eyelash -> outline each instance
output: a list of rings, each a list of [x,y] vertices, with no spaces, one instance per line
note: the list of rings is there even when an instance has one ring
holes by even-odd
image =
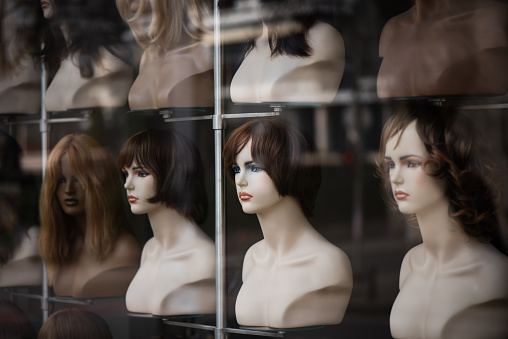
[[[407,167],[410,168],[414,168],[419,167],[421,166],[421,162],[413,161],[408,161],[407,163]],[[393,162],[387,162],[386,165],[388,169],[388,170],[396,168],[395,167],[395,163]]]
[[[263,170],[262,168],[254,164],[252,164],[248,166],[248,170],[249,169],[253,172],[262,172]],[[233,172],[235,175],[241,172],[240,167],[236,165],[234,165],[233,168]]]
[[[150,175],[150,173],[141,171],[137,172],[136,173],[138,177],[142,177],[142,178],[146,177]],[[128,172],[126,171],[122,171],[125,178],[128,178],[129,176]]]

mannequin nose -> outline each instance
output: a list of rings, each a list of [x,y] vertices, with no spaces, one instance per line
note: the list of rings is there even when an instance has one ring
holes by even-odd
[[[69,179],[71,180],[67,180],[67,182],[65,184],[65,193],[70,194],[74,192],[75,190],[75,183],[73,179]]]
[[[133,186],[132,183],[132,179],[131,181],[130,177],[126,177],[124,187],[127,190],[132,190]]]
[[[394,184],[399,184],[403,183],[403,179],[401,173],[401,172],[398,167],[390,170],[390,181]]]
[[[240,186],[238,187],[243,187],[247,186],[247,181],[244,174],[242,173],[237,173],[235,177],[236,185]]]

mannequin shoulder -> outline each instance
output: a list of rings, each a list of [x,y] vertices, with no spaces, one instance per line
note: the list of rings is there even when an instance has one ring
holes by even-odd
[[[386,51],[391,42],[395,37],[400,30],[405,28],[412,24],[411,14],[411,10],[410,10],[403,13],[393,17],[388,20],[384,26],[382,30],[379,42],[379,54],[382,58],[386,53]]]
[[[480,286],[486,286],[481,290],[488,293],[490,297],[494,298],[498,297],[503,298],[508,300],[508,286],[506,283],[508,280],[508,257],[503,254],[496,249],[489,245],[487,245],[479,251],[477,251],[477,254],[479,261],[477,276],[478,277]]]
[[[421,265],[424,260],[424,252],[423,243],[414,247],[407,252],[403,259],[401,266],[399,282],[400,287],[406,279],[413,271],[415,266]]]
[[[340,32],[335,28],[329,24],[322,22],[318,22],[309,29],[308,34],[308,40],[313,51],[312,53],[313,57],[317,57],[321,56],[327,59],[331,57],[336,57],[344,56],[345,52],[344,40]]]

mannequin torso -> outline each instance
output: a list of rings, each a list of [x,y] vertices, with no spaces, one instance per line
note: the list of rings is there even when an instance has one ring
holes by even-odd
[[[389,20],[383,30],[380,40],[379,53],[383,59],[378,76],[378,96],[383,97],[446,96],[461,95],[501,95],[508,92],[508,67],[505,61],[508,56],[508,6],[494,1],[449,1],[445,3],[433,0],[429,2],[418,0],[410,10]]]
[[[277,328],[286,328],[330,324],[337,324],[341,322],[348,304],[352,288],[352,271],[349,259],[344,252],[330,243],[311,226],[303,215],[298,203],[294,198],[286,196],[280,205],[279,216],[272,220],[277,222],[271,225],[270,221],[261,216],[260,221],[265,239],[252,246],[245,256],[243,270],[243,284],[236,300],[236,313],[238,324],[245,326],[267,326]]]
[[[213,58],[212,49],[204,43],[196,42],[172,49],[165,50],[155,44],[149,45],[142,55],[139,74],[134,83],[129,93],[129,105],[132,110],[151,109],[171,107],[212,107],[214,102],[213,93]]]
[[[35,114],[40,113],[41,91],[41,77],[40,68],[34,65],[33,60],[28,56],[24,56],[21,68],[18,74],[0,75],[0,101],[3,105],[0,105],[0,114]]]
[[[439,265],[427,254],[423,245],[413,248],[406,256],[402,265],[400,280],[400,292],[393,306],[390,319],[392,335],[397,338],[504,338],[508,332],[506,321],[508,314],[508,259],[490,245],[472,241],[466,244],[456,253],[454,258],[443,265]]]
[[[72,59],[70,56],[62,61],[58,70],[54,78],[47,89],[44,103],[47,111],[63,111],[73,109],[103,107],[119,107],[124,106],[127,102],[127,95],[133,79],[133,75],[131,67],[104,49],[101,52],[102,58],[100,64],[95,65],[94,70],[94,75],[90,78],[81,77],[79,69],[77,66],[77,54]]]
[[[14,251],[12,259],[7,264],[0,268],[0,287],[17,286],[38,286],[42,284],[42,261],[39,254],[38,245],[39,227],[31,227],[23,238],[18,248]]]
[[[318,22],[309,29],[307,40],[312,49],[310,57],[294,57],[278,55],[272,58],[268,42],[268,28],[264,23],[262,36],[257,39],[255,46],[247,55],[235,74],[231,83],[231,98],[233,102],[259,103],[264,102],[322,102],[327,103],[332,102],[337,92],[342,78],[344,67],[344,43],[341,35],[334,27],[322,22]]]
[[[54,271],[54,278],[53,285],[56,296],[71,296],[77,298],[92,298],[121,296],[125,295],[128,286],[136,272],[139,266],[139,254],[141,250],[137,240],[131,235],[124,233],[118,238],[112,251],[108,256],[99,262],[90,251],[84,250],[82,240],[76,243],[72,259]]]
[[[149,214],[151,226],[154,231],[154,237],[147,242],[143,249],[140,267],[129,287],[126,296],[127,309],[131,312],[159,315],[184,315],[210,313],[215,313],[215,248],[214,244],[195,223],[179,215],[177,211],[171,208],[161,207],[155,212]]]

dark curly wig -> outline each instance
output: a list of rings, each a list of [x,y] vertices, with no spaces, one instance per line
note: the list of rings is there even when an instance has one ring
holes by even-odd
[[[446,194],[450,201],[450,216],[457,221],[468,235],[480,241],[485,242],[491,241],[498,232],[499,222],[497,216],[501,193],[494,179],[497,168],[489,158],[486,146],[471,120],[451,107],[441,107],[428,103],[421,103],[417,102],[404,105],[391,116],[384,126],[381,137],[378,159],[378,174],[383,184],[383,197],[390,206],[397,210],[397,204],[393,196],[387,168],[384,161],[386,142],[400,133],[412,122],[416,120],[416,130],[431,158],[423,165],[427,174],[446,181]],[[411,221],[415,221],[414,215],[407,218]]]

